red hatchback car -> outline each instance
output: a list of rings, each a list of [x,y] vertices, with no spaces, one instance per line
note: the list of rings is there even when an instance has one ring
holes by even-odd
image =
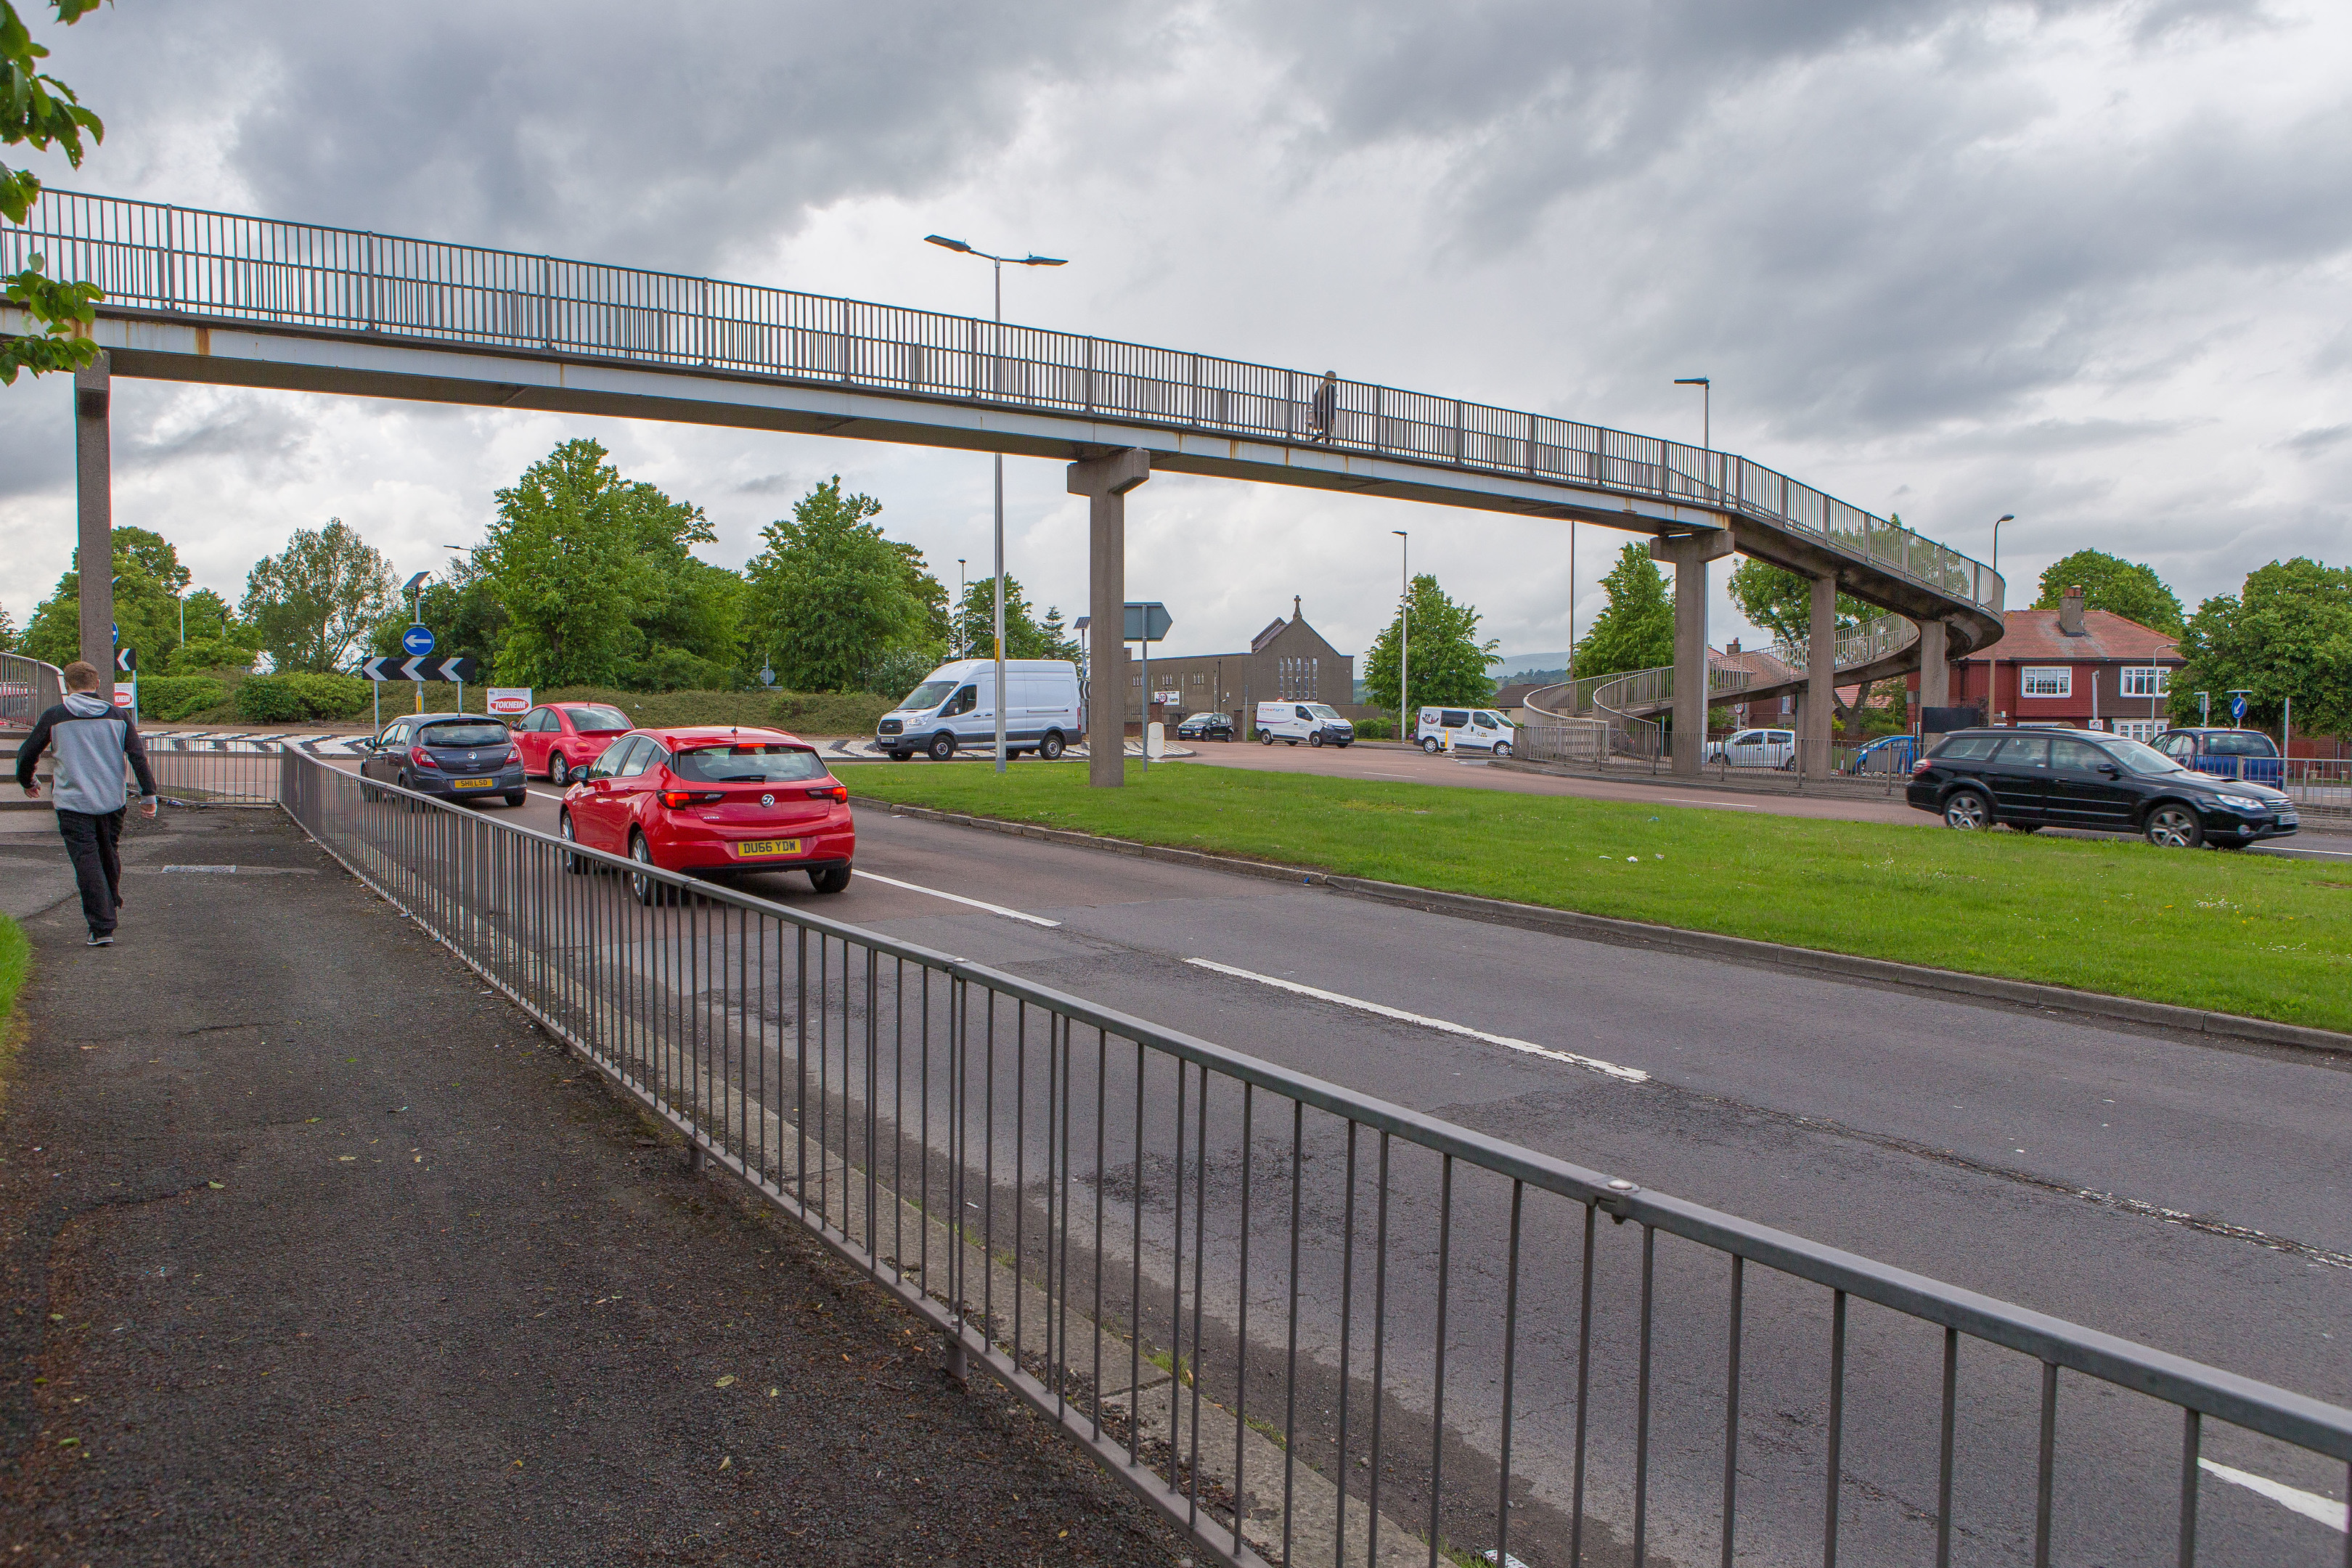
[[[512,740],[522,754],[525,772],[562,786],[586,769],[611,744],[632,728],[632,721],[620,710],[602,703],[549,703],[533,709],[512,725]]]
[[[806,870],[817,893],[838,893],[850,883],[856,835],[845,788],[834,778],[814,747],[782,731],[709,726],[630,731],[604,751],[566,792],[558,826],[561,837],[666,869],[710,875],[786,869]],[[635,875],[631,889],[641,902],[654,903],[667,890],[653,878]],[[568,870],[587,870],[585,857],[566,857]]]

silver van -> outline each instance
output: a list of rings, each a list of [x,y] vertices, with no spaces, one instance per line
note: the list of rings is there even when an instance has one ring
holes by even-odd
[[[938,761],[950,760],[961,747],[992,751],[996,726],[995,667],[993,660],[959,660],[939,667],[877,725],[875,745],[896,760],[905,761],[919,751]],[[1007,660],[1005,668],[1009,697],[1005,712],[1006,751],[1009,758],[1031,750],[1048,761],[1058,758],[1069,742],[1083,738],[1083,708],[1076,666],[1066,660]]]

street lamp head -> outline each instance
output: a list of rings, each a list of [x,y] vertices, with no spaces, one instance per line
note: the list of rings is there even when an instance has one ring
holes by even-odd
[[[1408,531],[1403,530],[1392,530],[1391,532],[1396,536],[1402,538],[1409,537]]]
[[[1045,257],[1034,254],[1022,258],[1019,264],[1030,266],[1056,267],[1067,265],[1066,259]]]
[[[934,234],[925,237],[925,242],[961,253],[972,253],[972,248],[968,243],[939,235]]]
[[[1680,385],[1696,385],[1704,387],[1711,387],[1711,377],[1696,377],[1695,378],[1675,378],[1674,384]]]
[[[1996,520],[1996,523],[2002,523],[2015,520],[2014,514],[2002,514],[2000,518]]]
[[[413,594],[424,584],[431,579],[433,574],[426,571],[419,571],[404,587],[404,592]]]

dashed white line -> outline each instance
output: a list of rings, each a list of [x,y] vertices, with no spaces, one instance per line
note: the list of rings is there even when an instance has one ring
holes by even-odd
[[[861,868],[856,873],[858,878],[951,901],[1003,917],[1045,928],[1059,928],[1061,921],[881,875]]]
[[[1370,1001],[1217,963],[1194,956],[1184,961],[1189,964],[1389,1018],[1506,1047],[1511,1050],[1573,1066],[1632,1083],[1648,1082],[1650,1076],[1646,1071],[1570,1052],[1561,1051],[1520,1039],[1475,1029],[1444,1019],[1413,1014]]]
[[[2199,1463],[2201,1469],[2229,1482],[2243,1487],[2299,1514],[2343,1533],[2347,1531],[2347,1505],[2261,1476],[2220,1464],[2200,1456]]]

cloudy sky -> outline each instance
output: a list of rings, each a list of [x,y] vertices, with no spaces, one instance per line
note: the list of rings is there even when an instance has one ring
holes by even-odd
[[[33,162],[62,187],[710,275],[954,311],[986,311],[988,268],[919,243],[929,231],[1073,261],[1006,278],[1009,319],[1306,368],[1695,439],[1700,408],[1675,376],[1714,377],[1716,441],[1983,558],[2003,511],[2002,564],[2022,604],[2047,562],[2087,544],[2152,563],[2191,605],[2277,555],[2346,561],[2352,476],[2352,7],[2307,0],[2007,5],[1935,0],[1456,0],[947,3],[305,6],[124,1],[70,29],[45,26],[57,70],[107,118],[111,134],[79,173]],[[986,570],[988,459],[797,437],[124,382],[116,396],[116,519],[163,531],[203,584],[236,598],[252,561],[332,515],[356,525],[405,574],[479,537],[497,488],[563,437],[594,435],[625,469],[705,506],[720,536],[707,558],[739,565],[797,493],[838,471],[952,584],[959,555]],[[1397,529],[1509,653],[1564,647],[1572,597],[1566,530],[1469,513],[1163,475],[1130,504],[1129,594],[1171,604],[1173,654],[1235,647],[1299,595],[1342,650],[1364,645],[1394,603]],[[69,390],[54,380],[0,389],[0,599],[21,623],[67,564],[73,533]],[[1055,463],[1008,462],[1009,566],[1041,603],[1083,604],[1085,519]],[[1595,578],[1623,536],[1588,527],[1579,547],[1577,625],[1599,608]],[[1715,641],[1745,630],[1717,593]]]

